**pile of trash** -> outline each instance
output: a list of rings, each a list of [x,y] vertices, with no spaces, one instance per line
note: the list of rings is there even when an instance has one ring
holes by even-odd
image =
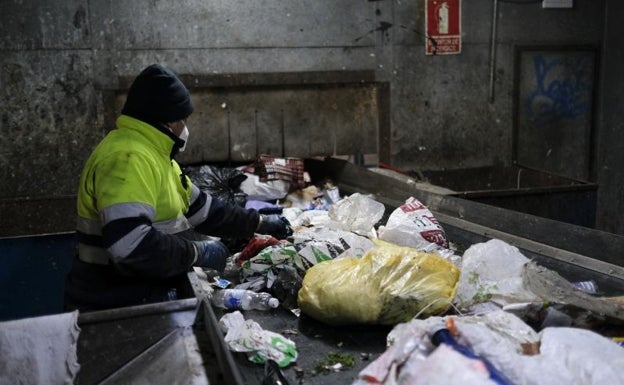
[[[624,350],[612,339],[590,330],[593,323],[606,319],[624,322],[624,308],[618,299],[599,296],[594,282],[569,282],[556,273],[526,258],[519,249],[498,239],[472,245],[459,256],[436,217],[417,197],[406,197],[404,204],[394,210],[382,224],[386,207],[372,196],[357,193],[342,197],[338,187],[328,180],[313,184],[297,158],[260,157],[253,165],[217,171],[209,165],[186,170],[196,184],[231,201],[262,212],[281,213],[293,225],[294,235],[285,241],[259,234],[238,249],[228,265],[226,277],[239,289],[270,292],[283,307],[330,325],[394,325],[387,338],[387,350],[357,375],[353,384],[533,384],[554,383],[581,384],[624,383]],[[202,180],[207,176],[220,176],[218,184]]]

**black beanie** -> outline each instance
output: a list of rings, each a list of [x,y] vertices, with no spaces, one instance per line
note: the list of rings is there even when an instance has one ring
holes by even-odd
[[[181,120],[187,117],[193,112],[193,108],[189,92],[181,81],[172,71],[157,64],[153,64],[144,69],[136,78],[129,89],[126,101],[121,113],[153,125]]]

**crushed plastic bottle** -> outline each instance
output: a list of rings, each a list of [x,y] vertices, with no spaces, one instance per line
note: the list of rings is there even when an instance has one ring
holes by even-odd
[[[214,292],[211,301],[214,306],[230,310],[267,310],[279,307],[279,300],[268,293],[264,292],[255,292],[250,290],[236,289],[222,289]]]

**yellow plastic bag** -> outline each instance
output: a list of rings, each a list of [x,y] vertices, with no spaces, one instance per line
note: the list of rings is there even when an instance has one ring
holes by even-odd
[[[298,295],[298,303],[302,312],[311,317],[333,325],[356,324],[383,324],[390,325],[407,321],[417,315],[425,317],[442,313],[447,310],[454,296],[459,276],[459,269],[452,263],[435,254],[420,252],[412,248],[395,246],[383,246],[371,249],[362,258],[348,257],[322,262],[314,266],[307,271]]]

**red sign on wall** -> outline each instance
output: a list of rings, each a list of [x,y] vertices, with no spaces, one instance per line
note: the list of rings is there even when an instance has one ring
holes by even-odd
[[[461,0],[426,0],[426,32],[427,36],[426,47],[426,55],[433,55],[456,54],[461,53]]]

